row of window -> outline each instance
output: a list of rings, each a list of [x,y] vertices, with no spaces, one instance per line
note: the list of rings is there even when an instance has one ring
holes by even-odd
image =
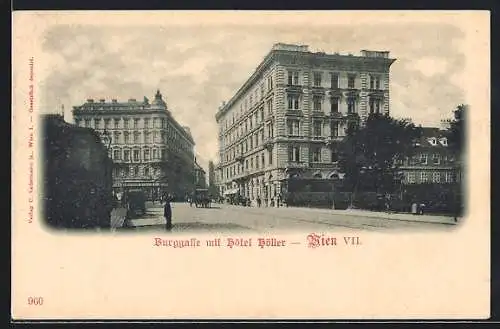
[[[356,88],[356,84],[357,74],[353,73],[347,73],[347,84],[340,86],[340,74],[337,72],[330,72],[326,74],[327,78],[323,79],[325,75],[324,72],[313,72],[313,77],[312,82],[314,87],[326,87],[324,81],[328,81],[330,89],[335,89],[347,87],[347,88],[352,89]],[[288,77],[287,81],[288,85],[301,85],[300,76],[300,72],[296,70],[288,70]],[[381,84],[381,79],[380,75],[370,74],[368,78],[369,80],[369,85],[370,89],[375,90],[380,90],[382,85]]]
[[[264,97],[268,93],[272,90],[274,86],[273,77],[272,72],[267,78],[255,87],[253,91],[248,92],[245,98],[239,101],[238,103],[234,105],[235,112],[223,122],[223,126],[225,130],[226,130],[243,116],[245,115],[247,111],[252,109],[254,105],[258,104]],[[267,101],[269,111],[272,112],[272,99]]]
[[[183,143],[179,141],[179,136],[171,131],[165,132],[153,131],[155,132],[147,131],[113,131],[111,134],[111,140],[113,145],[124,144],[139,144],[143,143],[147,144],[156,143],[162,143],[166,144],[171,142],[172,147],[177,151],[182,150],[187,153],[191,154],[192,150],[188,143]]]
[[[432,154],[422,153],[416,155],[409,159],[399,160],[396,162],[400,165],[426,165],[428,164],[437,165],[449,163],[454,161],[453,156],[449,155],[443,155],[436,153]]]
[[[176,130],[171,128],[168,124],[165,118],[135,118],[131,119],[127,118],[114,118],[114,129],[138,129],[151,128],[166,129],[166,132],[155,131],[152,137],[150,131],[139,131],[123,132],[123,134],[119,131],[112,132],[112,141],[114,144],[125,143],[149,143],[153,142],[150,138],[154,138],[154,142],[161,142],[173,141],[179,144],[180,148],[186,151],[189,151],[189,142],[180,134]],[[94,119],[86,118],[88,119],[75,119],[75,124],[79,126],[83,126],[87,128],[100,129],[111,129],[110,125],[111,119],[92,118]],[[143,125],[138,125],[141,120],[143,121]],[[123,126],[119,125],[122,120],[123,122]],[[134,123],[129,125],[129,122],[133,122]],[[141,134],[143,134],[143,138],[141,138]],[[103,122],[104,126],[100,123]]]
[[[224,135],[223,140],[224,145],[232,144],[237,141],[242,137],[246,135],[251,131],[259,126],[265,120],[264,113],[264,107],[258,110],[253,112],[253,114],[248,117],[245,121],[240,123],[232,128]]]
[[[236,157],[244,154],[256,148],[260,145],[265,142],[265,132],[267,132],[267,138],[271,140],[274,136],[274,127],[273,123],[269,123],[262,129],[250,135],[245,138],[239,143],[227,149],[224,155],[225,162],[234,160]]]
[[[129,129],[150,128],[154,128],[169,129],[166,118],[103,118],[86,118],[84,119],[78,118],[75,119],[75,124],[79,126],[83,126],[87,128],[102,129]],[[111,124],[113,121],[113,125]]]
[[[144,160],[145,161],[154,160],[158,160],[163,159],[166,151],[163,149],[152,148],[154,149],[145,148],[142,151],[138,149],[128,150],[130,149],[112,149],[111,156],[113,160],[117,160],[121,161],[122,160],[126,162],[132,161],[137,162]]]
[[[288,94],[287,97],[288,110],[298,110],[302,109],[300,105],[303,104],[303,96],[295,94]],[[347,113],[356,113],[357,109],[357,102],[356,98],[352,97],[345,98],[345,103],[347,106]],[[330,111],[338,113],[340,110],[340,97],[330,97]],[[319,96],[313,96],[313,111],[323,111],[323,97]],[[377,112],[379,112],[381,107],[381,100],[373,100],[373,107],[370,108],[374,111],[377,109],[376,105],[378,105],[378,109]]]
[[[405,172],[405,181],[408,183],[441,183],[443,182],[450,183],[454,182],[454,172],[431,172],[424,171],[420,172]]]
[[[139,177],[141,176],[145,178],[152,178],[149,176],[154,176],[159,175],[160,171],[160,169],[158,168],[154,168],[144,167],[142,171],[141,171],[139,166],[129,166],[131,167],[119,168],[114,168],[113,172],[113,176],[116,177]]]
[[[324,161],[337,162],[338,160],[338,155],[335,151],[330,151],[330,155],[329,159],[322,159],[322,153],[323,147],[318,145],[319,146],[312,145],[309,149],[309,162],[326,162]],[[303,160],[301,156],[301,151],[300,147],[296,146],[288,146],[288,162],[302,162]]]
[[[345,125],[338,121],[331,121],[327,127],[329,127],[329,131],[324,129],[325,123],[321,120],[313,120],[312,127],[312,137],[338,137],[345,136],[345,126],[344,131],[340,128]],[[287,132],[288,136],[301,136],[305,135],[301,132],[301,127],[302,121],[299,119],[294,119],[290,118],[286,120],[287,128]]]
[[[270,92],[274,87],[272,74],[266,78],[266,83],[262,82],[252,91],[248,93],[246,98],[239,103],[233,106],[239,109],[224,121],[222,124],[224,131],[228,129],[233,125],[253,107],[258,101],[263,99],[266,92]],[[288,85],[300,85],[300,72],[295,70],[288,70]],[[375,75],[371,74],[369,77],[369,83],[370,89],[381,90],[381,79],[380,75]],[[340,74],[332,71],[329,75],[330,79],[330,88],[334,89],[341,88],[340,83]],[[320,87],[323,85],[323,72],[313,72],[313,86]],[[357,74],[349,73],[347,76],[347,88],[352,89],[356,89],[356,84]],[[291,97],[288,102],[290,109],[299,109],[299,99]],[[373,100],[372,112],[377,111],[377,104],[380,111],[380,101]],[[353,99],[347,103],[352,112],[355,111]],[[272,99],[270,99],[267,106],[270,113],[272,112]],[[332,104],[332,111],[335,111],[333,109],[335,105]],[[337,101],[337,109],[338,107],[338,99]]]
[[[267,150],[269,151],[262,152],[245,160],[244,164],[238,163],[232,165],[226,168],[222,178],[224,179],[224,174],[226,179],[230,179],[235,176],[243,173],[243,170],[250,170],[262,168],[265,168],[266,164],[266,160],[265,153],[267,153],[267,165],[273,165],[273,154],[272,150]]]
[[[237,163],[225,168],[225,172],[223,172],[226,178],[230,179],[236,175],[238,175],[243,172],[243,170],[263,169],[267,165],[273,165],[273,154],[272,149],[253,156],[245,159],[244,163]],[[338,162],[338,154],[335,152],[330,152],[329,159],[323,159],[322,154],[323,146],[311,146],[309,149],[309,162],[325,162],[324,160],[332,162]],[[300,147],[296,146],[289,146],[288,151],[288,162],[301,162],[302,160]],[[265,155],[267,151],[267,163]]]

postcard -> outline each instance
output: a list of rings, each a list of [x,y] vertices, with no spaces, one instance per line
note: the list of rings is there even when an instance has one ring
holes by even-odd
[[[13,13],[12,210],[12,318],[16,320],[287,319],[484,319],[490,317],[490,138],[490,46],[489,11],[18,11]]]

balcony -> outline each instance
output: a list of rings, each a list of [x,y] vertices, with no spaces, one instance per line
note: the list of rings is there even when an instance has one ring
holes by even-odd
[[[311,112],[311,116],[319,118],[323,118],[325,115],[325,113],[321,110],[317,109],[313,109]]]
[[[325,144],[328,145],[333,145],[338,142],[342,141],[344,137],[340,136],[330,136],[326,138],[325,139]]]
[[[287,168],[294,169],[304,169],[309,167],[309,164],[306,162],[288,162],[286,165]]]
[[[325,89],[323,87],[319,86],[312,86],[311,89],[313,95],[316,95],[321,96],[325,95]]]
[[[310,167],[313,169],[326,169],[333,170],[338,168],[336,167],[338,167],[336,163],[328,162],[313,162]]]
[[[294,116],[301,117],[305,115],[303,113],[302,110],[296,109],[288,109],[285,113],[286,116]]]
[[[244,162],[244,157],[241,153],[239,156],[238,154],[235,158],[236,161],[242,163]]]
[[[228,179],[230,181],[238,181],[245,178],[246,176],[250,175],[250,170],[246,169],[242,171],[241,171],[237,174],[233,176]]]
[[[331,112],[325,116],[329,117],[331,119],[342,119],[343,115],[341,112],[335,111],[337,112]]]
[[[359,114],[355,112],[350,112],[352,113],[348,113],[344,115],[344,118],[349,121],[358,121],[360,119]]]
[[[265,140],[264,138],[263,144],[262,142],[263,147],[267,149],[271,149],[273,145],[273,138],[266,138]]]
[[[303,93],[303,89],[301,85],[288,85],[290,84],[286,85],[285,91],[288,93],[301,94]]]

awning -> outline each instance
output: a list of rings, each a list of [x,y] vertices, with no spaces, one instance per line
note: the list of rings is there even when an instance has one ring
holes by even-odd
[[[235,194],[239,192],[239,188],[233,188],[235,189],[230,189],[225,191],[223,194],[226,195],[230,195]]]

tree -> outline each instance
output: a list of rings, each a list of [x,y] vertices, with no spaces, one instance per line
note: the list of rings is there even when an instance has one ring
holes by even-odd
[[[375,189],[379,192],[389,192],[393,187],[396,174],[398,170],[397,163],[412,153],[414,143],[421,135],[421,129],[407,120],[399,120],[383,114],[370,114],[364,126],[359,128],[354,125],[347,130],[347,136],[340,146],[340,168],[345,174],[345,186],[355,193],[361,181],[366,188]]]
[[[450,123],[447,135],[449,148],[455,156],[455,173],[457,181],[463,182],[464,176],[463,164],[466,143],[465,138],[466,121],[468,113],[468,105],[459,104],[453,112],[454,118]],[[462,185],[460,185],[458,193],[455,194],[456,214],[461,214],[463,210],[463,198]]]
[[[460,104],[453,112],[455,118],[450,122],[450,126],[448,130],[448,135],[449,145],[450,149],[454,151],[454,153],[460,156],[464,150],[465,130],[465,121],[468,110],[468,106],[464,104]]]

